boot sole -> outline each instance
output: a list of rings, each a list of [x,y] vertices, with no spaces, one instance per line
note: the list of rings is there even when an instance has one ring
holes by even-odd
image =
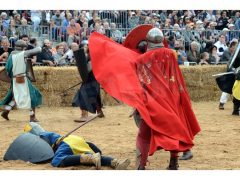
[[[131,162],[130,159],[126,159],[126,160],[116,167],[116,170],[126,170],[128,166],[129,166]]]
[[[101,154],[99,153],[97,153],[98,159],[99,159],[95,165],[97,170],[100,170],[101,168]]]
[[[193,158],[193,155],[185,157],[180,157],[179,160],[189,160]]]
[[[9,117],[1,114],[1,117],[8,121],[11,119],[7,118]]]

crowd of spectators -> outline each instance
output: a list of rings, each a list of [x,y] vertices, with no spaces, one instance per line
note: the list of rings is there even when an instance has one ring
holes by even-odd
[[[0,10],[0,39],[1,43],[0,54],[0,63],[6,61],[8,56],[14,48],[14,43],[21,38],[25,38],[29,45],[35,47],[37,44],[37,40],[47,35],[41,43],[43,47],[43,52],[32,60],[34,64],[43,64],[52,66],[61,65],[70,65],[74,63],[74,59],[71,51],[72,47],[78,46],[82,42],[87,40],[92,32],[96,31],[100,33],[104,34],[119,43],[123,42],[128,32],[133,28],[140,24],[150,24],[161,29],[168,42],[170,48],[174,49],[177,55],[179,64],[183,64],[187,62],[194,64],[219,64],[227,62],[236,48],[240,34],[240,10],[147,10],[114,10],[110,11],[106,10],[102,11],[88,10],[23,10]],[[53,43],[56,45],[52,48]]]

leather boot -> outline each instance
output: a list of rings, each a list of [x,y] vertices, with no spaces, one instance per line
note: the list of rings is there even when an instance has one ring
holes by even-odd
[[[178,159],[181,160],[188,160],[192,158],[193,156],[192,152],[189,150],[185,152],[183,152],[183,155]]]
[[[94,164],[95,165],[97,170],[101,169],[101,157],[100,153],[97,153],[93,154],[82,154],[80,157],[80,162],[81,164],[92,165]]]
[[[238,109],[240,109],[238,104],[237,104],[235,99],[233,99],[233,110],[232,115],[240,116],[238,115],[240,115],[240,110]]]
[[[145,170],[145,166],[141,166],[140,163],[141,165],[140,161],[141,163],[141,153],[139,149],[137,147],[136,152],[136,158],[135,169],[138,170]]]
[[[88,111],[84,110],[81,109],[82,115],[80,116],[85,118],[88,117]]]
[[[224,103],[220,103],[219,106],[219,110],[224,110]]]
[[[1,115],[5,120],[9,120],[9,119],[8,115],[10,111],[8,110],[4,110]]]
[[[32,108],[33,113],[34,114],[30,115],[30,122],[40,122],[36,119],[35,112],[35,108]]]
[[[101,108],[102,107],[97,107],[97,113],[99,118],[104,118],[105,116]]]
[[[118,159],[113,159],[111,163],[111,167],[117,170],[126,170],[129,165],[131,162],[129,159],[120,160]]]
[[[178,162],[178,157],[171,157],[170,160],[169,166],[166,168],[169,170],[178,170],[179,165]]]

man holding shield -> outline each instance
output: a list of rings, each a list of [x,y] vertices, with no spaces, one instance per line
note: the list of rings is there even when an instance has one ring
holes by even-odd
[[[183,77],[179,68],[175,54],[172,50],[164,47],[163,42],[164,38],[160,29],[156,28],[152,28],[147,34],[148,47],[146,53],[142,54],[133,51],[123,47],[100,34],[96,33],[92,33],[89,40],[90,54],[92,58],[92,65],[95,77],[101,85],[110,95],[135,108],[139,113],[142,119],[139,125],[139,129],[136,143],[137,149],[137,155],[139,160],[136,167],[138,169],[145,169],[145,167],[148,155],[153,155],[157,150],[162,149],[172,152],[168,169],[178,169],[178,152],[183,152],[193,147],[193,142],[194,136],[201,130],[192,109],[190,100]]]
[[[81,43],[81,49],[75,48],[73,51],[76,62],[82,81],[80,89],[78,90],[73,99],[72,104],[75,107],[79,107],[81,110],[82,114],[80,119],[79,120],[75,120],[75,122],[83,122],[88,120],[88,112],[95,113],[97,113],[98,117],[103,118],[104,116],[102,109],[102,106],[100,94],[100,86],[98,82],[96,80],[92,71],[90,56],[88,46],[88,41],[84,39]]]

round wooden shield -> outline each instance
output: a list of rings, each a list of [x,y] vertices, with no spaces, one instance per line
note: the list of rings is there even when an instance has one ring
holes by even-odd
[[[146,24],[144,25],[140,25],[131,30],[127,36],[123,44],[126,47],[130,49],[137,49],[137,46],[141,41],[146,40],[146,36],[148,32],[152,27],[153,29],[153,26],[148,24],[148,25]]]

